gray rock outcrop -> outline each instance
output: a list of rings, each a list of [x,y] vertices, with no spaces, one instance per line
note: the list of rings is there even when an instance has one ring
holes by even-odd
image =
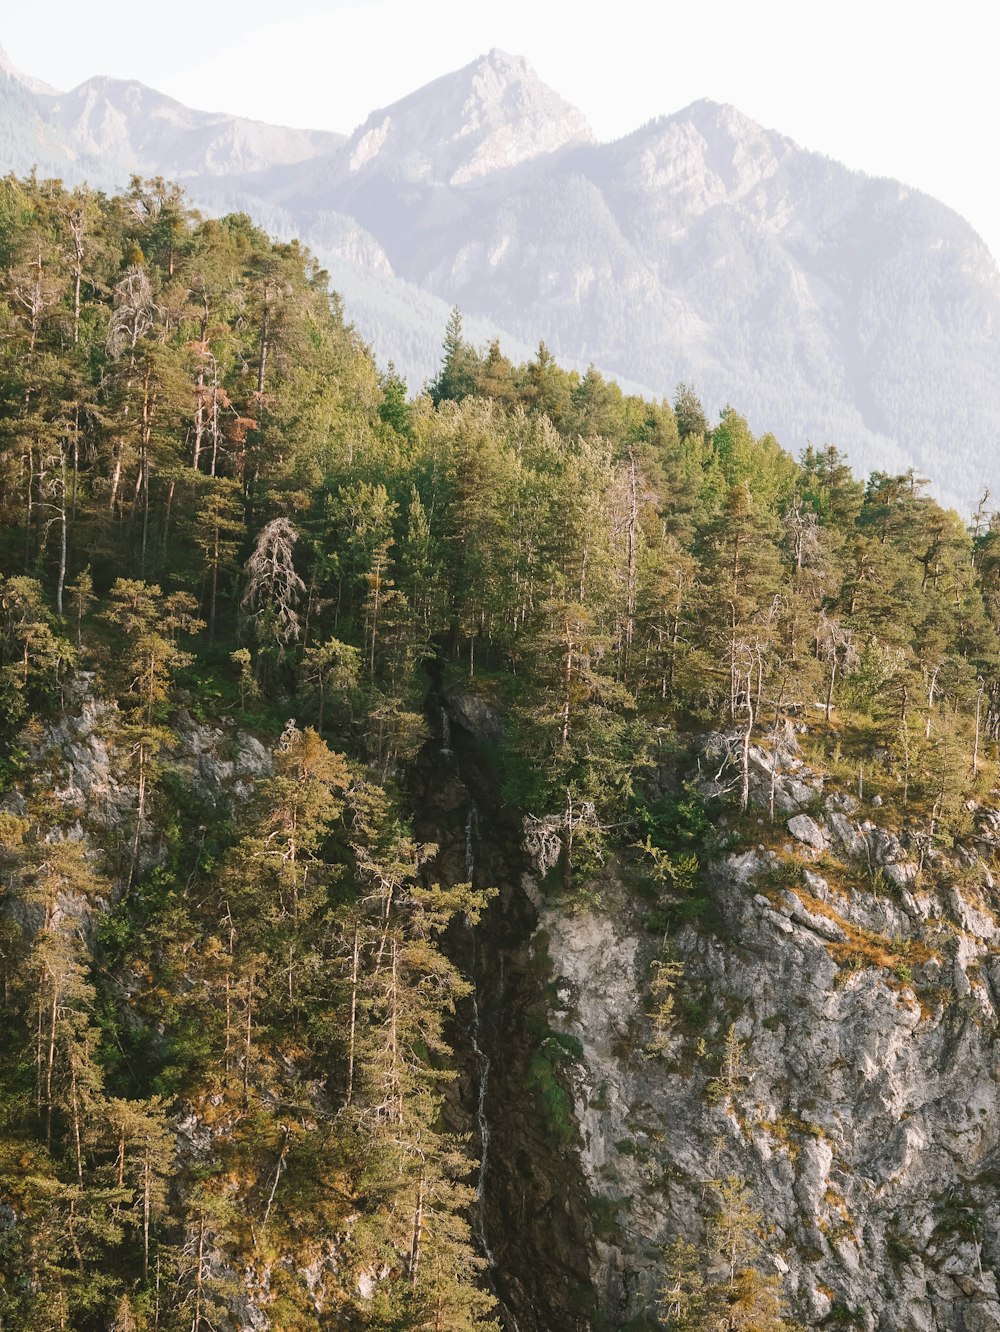
[[[654,1248],[680,1233],[698,1242],[710,1181],[734,1174],[748,1182],[755,1206],[773,1229],[768,1261],[783,1277],[795,1314],[808,1325],[847,1325],[879,1332],[935,1332],[996,1327],[1000,1321],[996,1274],[1000,1271],[1000,1052],[1000,967],[994,955],[998,931],[986,866],[956,853],[920,870],[910,838],[861,819],[853,796],[827,795],[823,822],[799,812],[786,821],[796,842],[780,855],[762,848],[731,853],[716,860],[709,877],[713,920],[685,927],[673,945],[684,970],[677,993],[688,1013],[677,1022],[665,1053],[654,1054],[645,994],[658,947],[635,896],[611,874],[601,881],[601,912],[543,907],[540,924],[557,994],[552,1023],[579,1041],[583,1052],[570,1072],[582,1164],[593,1195],[610,1200],[617,1224],[598,1246],[596,1280],[619,1324],[651,1305],[661,1275]],[[727,1031],[740,1043],[744,1073],[721,1097],[710,1089]],[[796,864],[799,884],[787,884]]]

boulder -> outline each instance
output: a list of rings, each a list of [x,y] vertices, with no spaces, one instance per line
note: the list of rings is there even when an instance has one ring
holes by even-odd
[[[824,851],[828,844],[825,834],[813,818],[805,814],[798,814],[788,820],[787,827],[792,836],[802,843],[809,846],[817,851]]]

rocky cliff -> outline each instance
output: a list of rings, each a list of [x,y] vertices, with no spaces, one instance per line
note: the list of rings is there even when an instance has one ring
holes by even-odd
[[[698,921],[675,931],[669,947],[683,966],[675,1028],[658,1053],[650,1018],[649,980],[664,943],[654,902],[632,872],[609,866],[585,900],[552,899],[525,858],[510,855],[510,830],[479,806],[476,837],[486,861],[453,871],[507,879],[479,939],[480,1009],[490,1011],[484,1044],[492,1059],[484,1105],[489,1155],[485,1186],[495,1285],[506,1303],[509,1328],[655,1327],[665,1242],[679,1235],[702,1238],[710,1182],[731,1176],[747,1181],[754,1205],[771,1229],[765,1265],[783,1278],[793,1312],[808,1326],[939,1332],[1000,1327],[997,1291],[1000,1145],[996,1040],[1000,986],[989,861],[1000,816],[991,809],[971,809],[968,844],[944,851],[915,828],[890,829],[890,810],[826,785],[788,733],[773,753],[755,748],[749,757],[760,843],[748,846],[727,830],[705,877],[706,907]],[[462,697],[452,702],[451,744],[460,752],[483,752],[483,711]],[[449,795],[456,828],[483,793],[483,772],[467,757]],[[473,1121],[479,1064],[465,1041],[466,1117]],[[570,1122],[560,1124],[541,1065],[569,1095]],[[709,737],[701,747],[702,767],[715,773],[725,737]],[[767,819],[773,779],[777,822]],[[732,807],[721,822],[738,823]]]

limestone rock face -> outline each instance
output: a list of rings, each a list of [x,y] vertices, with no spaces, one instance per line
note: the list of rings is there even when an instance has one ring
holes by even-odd
[[[454,690],[449,697],[449,706],[457,721],[472,735],[480,741],[496,742],[501,739],[503,732],[503,723],[499,712],[494,708],[478,693],[462,693]]]
[[[756,1209],[774,1229],[766,1262],[782,1275],[793,1312],[806,1326],[854,1326],[880,1332],[936,1332],[998,1327],[1000,1257],[1000,1045],[1000,965],[994,957],[998,932],[985,866],[962,853],[920,860],[918,832],[895,833],[859,816],[860,804],[849,795],[826,796],[824,822],[799,812],[786,822],[795,841],[780,856],[763,848],[733,851],[716,859],[710,878],[712,917],[686,927],[673,944],[684,969],[677,993],[690,1015],[677,1022],[664,1053],[653,1053],[648,982],[661,942],[647,926],[642,901],[610,872],[601,882],[599,911],[541,905],[539,922],[552,974],[551,1022],[582,1048],[568,1075],[580,1137],[580,1163],[592,1194],[615,1219],[596,1244],[594,1286],[606,1293],[606,1315],[616,1327],[652,1307],[660,1278],[655,1246],[679,1234],[699,1243],[708,1181],[734,1174],[748,1181]],[[719,1074],[719,1054],[729,1031],[741,1045],[743,1073],[721,1096],[708,1086]],[[788,886],[788,867],[799,864],[799,884]],[[778,785],[788,794],[787,770]]]

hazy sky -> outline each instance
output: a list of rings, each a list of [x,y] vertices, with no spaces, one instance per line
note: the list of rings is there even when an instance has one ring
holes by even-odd
[[[893,176],[933,194],[965,215],[1000,257],[1000,192],[993,174],[997,123],[995,53],[988,6],[955,0],[944,6],[881,0],[808,3],[804,0],[622,0],[601,4],[547,0],[514,0],[477,6],[468,0],[270,0],[179,0],[145,8],[130,0],[44,0],[37,6],[0,0],[0,43],[20,68],[65,89],[96,73],[136,78],[191,105],[240,113],[282,123],[349,131],[375,109],[495,46],[527,56],[541,76],[586,114],[599,137],[613,138],[703,96],[732,103],[762,123],[854,167]]]

